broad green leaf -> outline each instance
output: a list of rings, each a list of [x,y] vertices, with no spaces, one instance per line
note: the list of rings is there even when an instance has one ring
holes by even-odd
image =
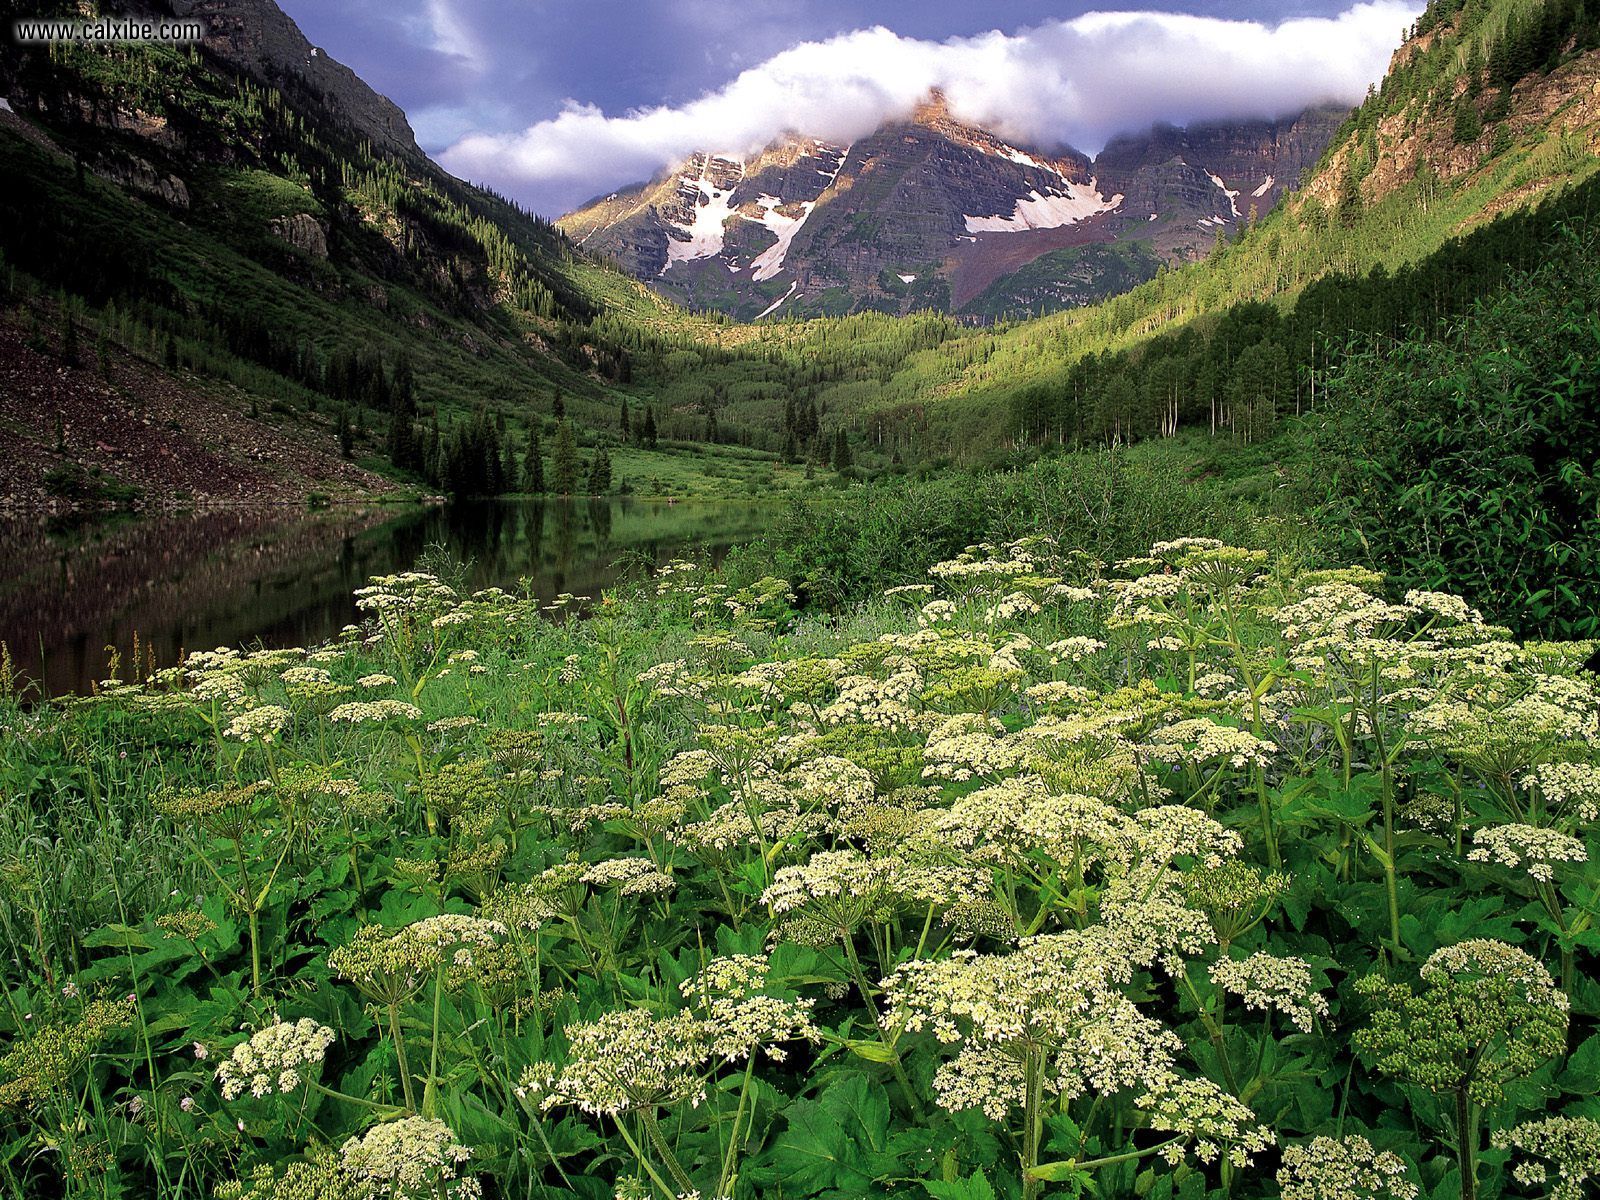
[[[993,1187],[981,1171],[976,1171],[968,1179],[948,1182],[925,1180],[922,1185],[935,1200],[994,1200],[995,1194]]]
[[[815,1100],[799,1099],[786,1108],[787,1127],[775,1140],[767,1163],[784,1183],[785,1191],[810,1196],[828,1189],[864,1190],[876,1180],[896,1173],[898,1161],[886,1152],[890,1105],[882,1087],[862,1074],[851,1074],[835,1081]]]

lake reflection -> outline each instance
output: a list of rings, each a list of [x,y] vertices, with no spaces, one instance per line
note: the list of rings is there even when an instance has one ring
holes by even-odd
[[[665,501],[624,497],[599,500],[485,501],[403,511],[343,509],[315,513],[255,510],[145,517],[64,528],[44,521],[0,521],[0,635],[25,675],[43,682],[51,694],[86,690],[106,673],[108,644],[129,655],[135,638],[153,650],[158,665],[171,665],[186,651],[259,642],[268,646],[307,645],[327,638],[358,617],[351,594],[371,576],[410,569],[426,546],[441,542],[460,558],[473,560],[471,587],[510,586],[526,576],[541,599],[563,592],[592,595],[616,581],[626,560],[661,561],[695,551],[718,561],[727,548],[765,532],[775,509],[757,502]]]

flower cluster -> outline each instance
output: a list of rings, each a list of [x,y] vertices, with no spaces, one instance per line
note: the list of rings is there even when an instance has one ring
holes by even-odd
[[[0,1059],[0,1108],[30,1108],[63,1094],[94,1053],[134,1020],[135,1008],[131,998],[121,999],[96,999],[85,1004],[75,1019],[45,1025],[13,1044]]]
[[[475,1179],[461,1174],[461,1168],[471,1157],[470,1149],[460,1143],[448,1125],[440,1121],[419,1116],[408,1116],[373,1127],[362,1136],[349,1138],[340,1148],[341,1168],[363,1200],[478,1200],[483,1191]]]
[[[1526,1187],[1539,1190],[1551,1200],[1582,1200],[1590,1193],[1589,1182],[1600,1178],[1600,1121],[1587,1117],[1549,1117],[1495,1132],[1493,1140],[1496,1147],[1519,1151],[1522,1158],[1512,1169],[1513,1178]]]
[[[328,721],[355,724],[382,723],[392,721],[407,721],[419,719],[422,715],[421,709],[414,705],[401,701],[386,699],[370,702],[351,702],[337,706],[328,713]]]
[[[280,706],[263,705],[245,711],[233,718],[223,733],[228,738],[248,743],[271,744],[276,740],[291,719],[291,713]]]
[[[1225,1156],[1234,1167],[1249,1167],[1255,1155],[1275,1143],[1275,1135],[1258,1121],[1250,1108],[1208,1079],[1189,1079],[1171,1075],[1134,1102],[1147,1112],[1153,1129],[1174,1132],[1187,1141],[1187,1147],[1200,1162],[1211,1163]],[[1186,1146],[1175,1141],[1161,1152],[1164,1159],[1175,1166],[1184,1160]]]
[[[494,948],[509,931],[505,924],[479,916],[443,914],[419,920],[394,931],[374,924],[362,927],[349,944],[330,951],[328,962],[331,972],[354,983],[378,1003],[398,1004],[422,987],[430,973],[449,967],[471,969],[474,951]]]
[[[759,1049],[775,1060],[783,1059],[782,1043],[801,1039],[818,1040],[821,1034],[811,1019],[809,1002],[794,1002],[745,991],[755,978],[746,964],[707,967],[712,976],[726,978],[735,986],[719,996],[710,979],[696,979],[685,990],[698,1001],[697,1007],[660,1015],[641,1008],[607,1013],[597,1020],[567,1027],[568,1062],[554,1075],[533,1067],[523,1076],[523,1088],[540,1093],[545,1109],[570,1104],[590,1113],[612,1116],[642,1108],[668,1107],[685,1102],[697,1103],[704,1097],[708,1079],[720,1065],[750,1058]]]
[[[274,1093],[287,1094],[304,1084],[303,1068],[322,1061],[334,1039],[333,1030],[308,1018],[294,1022],[278,1022],[253,1034],[249,1039],[236,1045],[228,1059],[219,1064],[215,1072],[225,1100],[234,1100],[248,1090],[256,1099]]]
[[[1518,948],[1490,939],[1474,939],[1435,951],[1420,969],[1421,991],[1371,975],[1359,981],[1356,988],[1375,1004],[1370,1026],[1356,1033],[1357,1047],[1372,1057],[1380,1069],[1442,1094],[1463,1090],[1474,1103],[1487,1106],[1501,1102],[1507,1081],[1528,1074],[1565,1048],[1570,1004],[1542,964]]]
[[[1092,1091],[1103,1096],[1129,1090],[1140,1095],[1167,1078],[1182,1044],[1175,1035],[1139,1011],[1117,986],[1130,979],[1130,963],[1105,930],[1086,931],[1026,939],[1012,955],[982,955],[963,950],[944,960],[916,960],[903,964],[883,983],[889,1003],[889,1024],[910,1032],[928,1028],[940,1042],[960,1044],[959,1054],[939,1069],[933,1085],[941,1106],[954,1110],[978,1107],[993,1120],[1002,1120],[1025,1100],[1023,1085],[1029,1068],[1040,1071],[1048,1092],[1070,1098]]]
[[[1523,824],[1508,824],[1476,830],[1473,835],[1474,848],[1466,855],[1470,861],[1492,863],[1514,870],[1521,870],[1537,882],[1548,883],[1553,881],[1558,864],[1586,862],[1588,857],[1584,844],[1573,837],[1555,830]]]
[[[1283,1200],[1416,1200],[1419,1188],[1408,1180],[1406,1162],[1393,1152],[1376,1150],[1368,1139],[1357,1135],[1335,1138],[1320,1136],[1303,1145],[1286,1145],[1282,1151],[1282,1165],[1277,1176]]]
[[[1309,1033],[1317,1019],[1328,1017],[1329,1003],[1313,988],[1310,966],[1303,959],[1279,957],[1266,952],[1258,952],[1243,960],[1221,959],[1211,967],[1210,976],[1217,986],[1242,998],[1247,1008],[1259,1011],[1279,1011],[1303,1032]]]

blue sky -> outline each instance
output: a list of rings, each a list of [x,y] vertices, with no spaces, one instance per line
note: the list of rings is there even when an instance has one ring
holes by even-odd
[[[1331,3],[1308,0],[1201,0],[1138,20],[1084,18],[1096,5],[1032,0],[538,0],[279,0],[308,36],[405,109],[424,148],[459,175],[490,183],[553,215],[598,192],[647,176],[694,148],[745,152],[789,128],[843,141],[861,134],[905,107],[930,84],[947,87],[959,113],[1031,144],[1072,143],[1092,152],[1110,134],[1157,120],[1274,114],[1323,100],[1352,100],[1376,77],[1420,4],[1401,0]]]

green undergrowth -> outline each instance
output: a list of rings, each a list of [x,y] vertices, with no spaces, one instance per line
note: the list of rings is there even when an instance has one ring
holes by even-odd
[[[194,654],[181,666],[58,704],[0,703],[0,984],[0,1189],[10,1196],[367,1200],[430,1197],[817,1198],[1153,1197],[1157,1200],[1578,1197],[1597,1168],[1597,876],[1589,853],[1600,796],[1592,643],[1517,643],[1458,598],[1201,537],[1165,542],[1112,563],[1041,536],[974,547],[832,617],[804,610],[785,580],[675,562],[572,620],[513,589],[466,594],[458,564],[377,580],[361,593],[363,621],[323,648]]]

